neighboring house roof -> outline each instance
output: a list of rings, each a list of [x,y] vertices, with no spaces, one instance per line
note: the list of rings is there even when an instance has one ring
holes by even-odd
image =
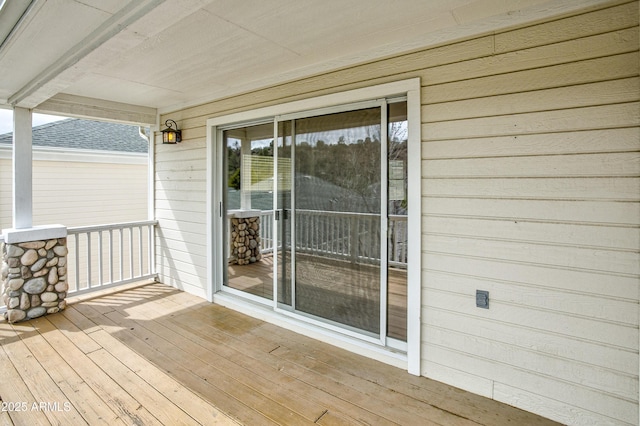
[[[72,118],[33,127],[33,146],[104,151],[143,153],[148,153],[148,141],[142,137],[138,126],[78,119]],[[0,134],[0,144],[12,144],[13,133]]]

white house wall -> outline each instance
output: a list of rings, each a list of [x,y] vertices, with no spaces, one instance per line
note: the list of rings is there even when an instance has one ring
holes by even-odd
[[[33,167],[33,225],[42,225],[57,223],[71,227],[144,220],[148,219],[147,174],[147,154],[124,154],[76,153],[52,150],[44,152],[35,147]],[[0,152],[0,229],[12,227],[12,169],[10,149],[3,148]]]
[[[156,216],[159,221],[156,255],[160,280],[206,298],[206,122],[208,118],[309,97],[419,76],[422,83],[422,375],[490,397],[568,424],[638,424],[638,322],[640,183],[640,111],[638,2],[613,2],[609,7],[487,35],[312,77],[161,116],[178,121],[183,131],[184,142],[175,146],[156,144]],[[476,289],[490,291],[490,310],[475,308]]]

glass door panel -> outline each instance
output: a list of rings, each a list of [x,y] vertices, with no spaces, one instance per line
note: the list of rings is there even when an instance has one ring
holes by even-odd
[[[224,168],[226,172],[224,177],[223,208],[224,247],[227,264],[224,274],[224,285],[251,295],[271,300],[273,296],[273,237],[272,233],[273,207],[273,122],[263,124],[232,129],[223,131],[223,141],[225,149]]]
[[[381,107],[358,110],[292,120],[294,147],[292,156],[293,184],[291,199],[292,214],[285,217],[285,226],[291,229],[295,243],[293,257],[292,305],[296,311],[376,335],[380,333],[381,276],[380,268],[381,236]]]
[[[388,233],[387,237],[388,253],[387,320],[387,337],[406,342],[407,336],[407,268],[408,228],[407,223],[408,206],[407,187],[408,182],[407,167],[407,148],[408,134],[407,105],[406,101],[388,104],[388,153]]]
[[[277,244],[277,290],[279,306],[290,310],[293,306],[293,289],[292,285],[293,255],[291,240],[291,227],[292,169],[292,145],[294,126],[294,121],[277,122],[278,127],[277,150],[277,189],[275,211],[275,217],[278,224],[277,231],[278,235]]]

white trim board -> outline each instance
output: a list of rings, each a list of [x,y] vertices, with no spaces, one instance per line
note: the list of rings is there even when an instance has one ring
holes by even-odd
[[[408,202],[410,206],[408,221],[412,231],[409,235],[408,298],[407,350],[406,367],[409,373],[420,376],[421,350],[421,255],[421,167],[420,78],[404,80],[311,98],[246,111],[208,119],[206,123],[207,141],[207,276],[207,299],[211,301],[230,303],[227,297],[214,296],[215,292],[221,288],[220,271],[216,270],[215,255],[220,253],[216,237],[216,223],[214,218],[218,213],[221,196],[215,185],[216,170],[220,165],[220,156],[215,153],[220,127],[262,119],[274,119],[278,116],[354,103],[398,96],[407,96],[409,129],[408,150]],[[343,339],[349,340],[352,351],[372,358],[372,351],[363,349],[361,340],[343,336],[339,339],[333,335],[327,333],[325,341],[343,347]],[[260,310],[260,318],[276,323],[289,324],[290,319],[275,311]],[[316,333],[311,326],[296,323],[296,331],[312,336]],[[375,355],[374,358],[384,362],[390,362],[386,357]],[[255,310],[249,309],[249,314],[256,315]],[[391,354],[391,350],[379,348]],[[239,307],[242,303],[232,303]]]

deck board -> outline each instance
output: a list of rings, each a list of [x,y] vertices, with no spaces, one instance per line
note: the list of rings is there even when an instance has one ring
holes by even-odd
[[[555,423],[526,412],[424,378],[412,376],[401,370],[354,354],[210,303],[162,284],[151,283],[118,290],[93,298],[85,297],[60,313],[15,325],[0,321],[0,370],[4,373],[0,385],[0,397],[3,402],[24,401],[30,407],[35,402],[66,402],[70,407],[65,411],[46,411],[0,412],[1,424],[204,424],[292,424],[351,425],[355,424],[488,425],[524,424],[545,425]]]

